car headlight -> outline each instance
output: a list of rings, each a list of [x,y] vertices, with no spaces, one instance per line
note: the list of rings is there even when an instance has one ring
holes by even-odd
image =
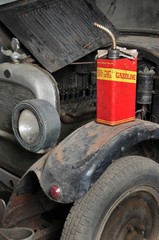
[[[36,117],[30,110],[26,109],[22,111],[19,117],[18,125],[19,133],[19,134],[23,141],[27,143],[28,144],[32,144],[37,141],[38,138],[40,133],[40,129],[38,121]]]
[[[19,143],[26,149],[33,152],[40,152],[56,144],[60,134],[61,125],[59,115],[55,108],[48,101],[40,99],[34,99],[32,100],[24,101],[18,104],[14,109],[12,116],[12,127],[15,135]]]

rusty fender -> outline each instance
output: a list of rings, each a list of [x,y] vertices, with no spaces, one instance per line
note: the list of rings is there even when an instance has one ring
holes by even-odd
[[[112,162],[113,160],[118,158],[120,154],[140,142],[146,140],[155,139],[159,139],[159,125],[154,123],[141,120],[136,120],[133,122],[127,123],[116,126],[109,126],[98,124],[94,121],[87,124],[78,129],[62,141],[55,149],[51,151],[46,160],[40,168],[40,170],[37,168],[38,162],[27,172],[34,171],[38,178],[41,186],[46,195],[51,199],[50,192],[51,186],[58,185],[61,190],[61,196],[57,202],[66,203],[72,202],[84,195],[89,190],[91,186],[101,175]],[[16,190],[18,194],[22,194],[21,190],[25,189],[24,183],[23,178]]]

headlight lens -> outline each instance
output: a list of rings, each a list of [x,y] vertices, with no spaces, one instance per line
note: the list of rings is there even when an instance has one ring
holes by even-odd
[[[40,153],[44,152],[51,147],[56,145],[60,134],[61,124],[58,112],[57,111],[52,104],[45,100],[41,99],[32,99],[23,101],[16,105],[13,111],[12,116],[12,127],[16,138],[21,145],[27,150],[33,152]]]
[[[27,109],[22,111],[19,117],[18,126],[20,136],[24,142],[28,143],[26,144],[31,144],[35,143],[38,139],[40,131],[39,126],[37,119],[33,113],[29,110],[28,111]]]

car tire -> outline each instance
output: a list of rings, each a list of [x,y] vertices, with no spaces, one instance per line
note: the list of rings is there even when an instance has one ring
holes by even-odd
[[[114,240],[118,239],[123,240],[132,240],[136,239],[151,240],[157,240],[159,235],[159,164],[145,157],[133,156],[127,156],[117,160],[112,163],[84,197],[75,202],[66,220],[62,235],[60,240]]]

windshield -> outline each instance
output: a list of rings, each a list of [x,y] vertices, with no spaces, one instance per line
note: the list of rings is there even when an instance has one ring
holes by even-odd
[[[147,31],[152,31],[156,32],[156,30],[159,30],[159,0],[96,0],[96,4],[100,9],[104,13],[117,29],[126,30],[134,30],[139,31],[139,30],[144,32]]]

